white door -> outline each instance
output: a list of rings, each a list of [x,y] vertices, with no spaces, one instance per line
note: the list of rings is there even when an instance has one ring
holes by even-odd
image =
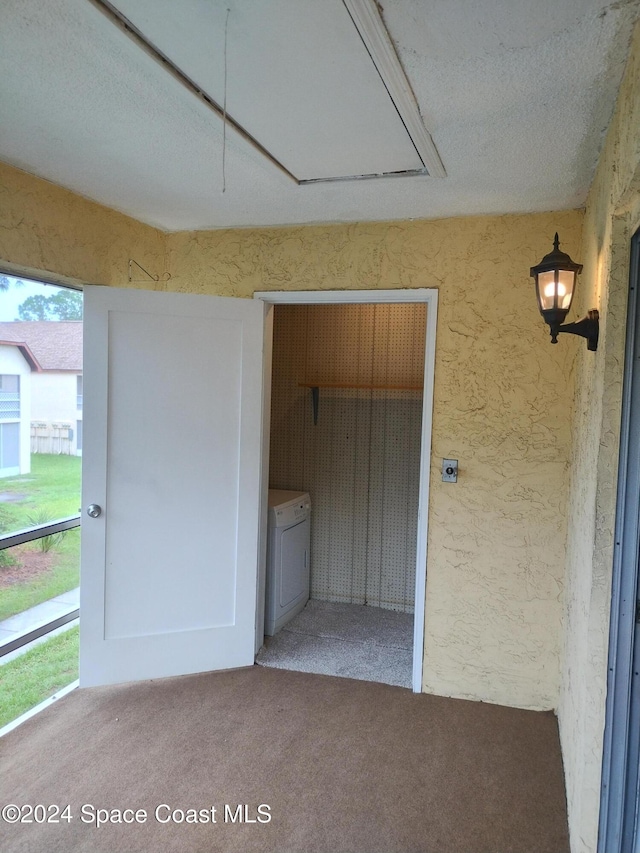
[[[260,492],[262,399],[263,303],[250,300],[89,287],[84,290],[84,420],[81,585],[80,685],[87,686],[251,665],[254,661],[254,630],[261,497]],[[91,504],[100,508],[96,518],[86,514]]]

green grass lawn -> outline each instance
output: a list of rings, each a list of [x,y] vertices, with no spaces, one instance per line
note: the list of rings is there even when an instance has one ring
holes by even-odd
[[[75,627],[37,646],[20,656],[0,666],[0,728],[78,678],[79,628]]]
[[[81,466],[81,458],[76,456],[31,454],[31,474],[0,478],[0,493],[19,497],[14,501],[4,501],[0,503],[0,530],[5,533],[13,532],[33,525],[31,518],[46,514],[49,520],[55,520],[77,514],[80,506]]]
[[[61,542],[51,553],[53,559],[50,570],[36,578],[6,586],[0,587],[0,621],[77,587],[79,583],[80,545],[80,529],[74,529],[65,533]],[[16,554],[15,560],[18,564],[21,560],[17,554],[17,549],[8,549]],[[28,547],[36,549],[37,543],[30,543]],[[3,570],[0,565],[0,577]]]
[[[32,472],[28,475],[0,479],[0,495],[16,496],[16,500],[0,501],[0,532],[9,533],[50,520],[55,520],[76,514],[80,506],[81,458],[72,456],[33,454],[31,458]],[[79,585],[80,530],[74,529],[66,533],[50,552],[52,558],[49,570],[35,577],[6,586],[0,586],[0,621]],[[0,557],[14,563],[4,569],[0,560],[0,572],[13,570],[20,561],[20,549],[39,550],[38,540],[26,545],[0,552]]]

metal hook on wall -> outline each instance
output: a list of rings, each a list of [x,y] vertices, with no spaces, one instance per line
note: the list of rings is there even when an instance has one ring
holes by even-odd
[[[130,283],[134,281],[143,281],[143,279],[133,279],[132,274],[132,265],[134,264],[148,277],[155,282],[163,281],[167,281],[171,278],[171,274],[167,272],[162,274],[162,278],[158,275],[154,275],[149,272],[141,265],[133,259],[129,259],[128,266],[129,271],[128,280]]]

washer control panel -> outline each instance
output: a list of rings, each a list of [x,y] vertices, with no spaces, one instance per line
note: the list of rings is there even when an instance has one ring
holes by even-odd
[[[306,519],[309,515],[311,510],[310,501],[307,499],[291,504],[274,508],[275,520],[275,526],[280,527],[287,526]]]
[[[275,527],[280,528],[297,524],[307,519],[311,511],[311,502],[309,493],[301,491],[274,489],[269,489],[268,505],[269,509],[269,527]]]

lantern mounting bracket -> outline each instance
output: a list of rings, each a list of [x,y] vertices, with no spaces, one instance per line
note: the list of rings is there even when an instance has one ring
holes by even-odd
[[[599,314],[598,310],[594,309],[589,311],[586,317],[577,322],[561,325],[554,325],[550,324],[551,343],[557,343],[557,335],[562,332],[581,336],[587,339],[587,350],[596,352],[597,348],[599,335]]]

